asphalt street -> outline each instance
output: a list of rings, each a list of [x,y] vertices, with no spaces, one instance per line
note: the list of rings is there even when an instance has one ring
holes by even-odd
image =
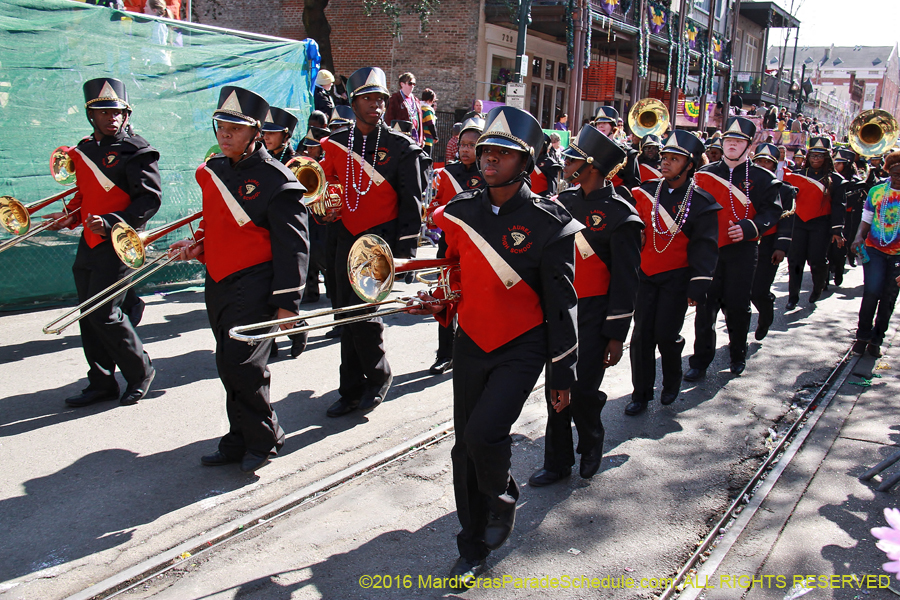
[[[216,375],[202,291],[150,296],[140,333],[159,373],[152,393],[135,407],[120,407],[115,401],[77,410],[67,408],[62,401],[85,386],[85,367],[76,330],[56,338],[39,332],[61,309],[1,315],[5,336],[0,351],[0,379],[4,387],[0,420],[0,521],[5,535],[0,536],[0,595],[10,599],[65,598],[383,452],[401,446],[451,419],[451,375],[428,376],[438,333],[432,321],[403,314],[387,318],[386,346],[396,380],[387,401],[373,412],[329,420],[323,413],[337,397],[339,343],[315,334],[300,359],[280,358],[273,362],[272,399],[289,439],[279,458],[250,477],[233,467],[203,468],[198,461],[225,431],[224,394]],[[813,308],[802,294],[800,307],[785,316],[786,275],[782,270],[776,283],[778,317],[763,343],[752,341],[747,371],[740,378],[730,375],[721,320],[718,356],[706,380],[685,390],[669,408],[654,402],[648,412],[635,418],[622,415],[631,390],[627,360],[608,372],[602,388],[611,397],[603,414],[607,432],[603,470],[590,482],[576,477],[546,489],[524,488],[516,529],[508,544],[489,558],[490,577],[536,578],[564,575],[640,579],[672,576],[765,456],[769,429],[782,430],[850,346],[861,292],[862,271],[850,270],[842,288],[830,292]],[[378,598],[441,597],[445,591],[418,587],[418,575],[443,576],[455,560],[456,519],[449,466],[452,437],[358,478],[258,528],[188,560],[127,597],[180,598]],[[520,483],[541,466],[545,412],[542,389],[534,392],[514,429],[513,472]],[[557,597],[562,591],[517,589],[468,591],[470,598]],[[413,587],[375,590],[360,587],[361,576],[412,576]],[[566,597],[652,598],[652,588],[623,590],[609,587]],[[690,318],[683,331],[690,351],[694,331]],[[408,293],[422,286],[400,284],[399,291]]]

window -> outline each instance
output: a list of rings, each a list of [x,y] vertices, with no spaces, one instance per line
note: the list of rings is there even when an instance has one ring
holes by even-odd
[[[756,71],[757,69],[759,57],[759,39],[747,33],[745,37],[745,50],[743,58],[744,62],[742,71]]]
[[[547,129],[551,128],[553,123],[551,120],[552,118],[551,110],[553,105],[553,86],[551,85],[544,86],[543,103],[540,120],[542,128]]]
[[[529,111],[532,115],[537,117],[539,113],[540,93],[541,84],[533,83],[531,85],[531,93],[530,98]]]
[[[556,87],[556,101],[555,108],[557,117],[565,113],[566,113],[565,100],[565,89],[562,87]]]
[[[558,72],[557,81],[561,83],[565,83],[567,75],[567,64],[564,62],[560,62],[558,66]]]
[[[488,100],[498,102],[505,102],[506,84],[513,80],[514,76],[515,63],[515,59],[496,55],[492,56],[491,81]]]
[[[540,78],[542,74],[542,58],[535,56],[532,60],[532,77]]]
[[[630,96],[632,92],[632,80],[626,80],[625,83],[625,89],[624,94]]]
[[[711,0],[694,0],[694,7],[698,9],[707,14],[709,14],[711,5]]]
[[[547,60],[546,63],[544,79],[550,80],[554,80],[555,62],[553,61]]]
[[[616,83],[615,90],[617,94],[621,94],[623,93],[624,85],[624,80],[621,76],[616,78]]]

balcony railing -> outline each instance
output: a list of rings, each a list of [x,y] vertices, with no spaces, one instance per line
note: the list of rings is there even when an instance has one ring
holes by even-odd
[[[733,74],[733,84],[732,89],[740,93],[752,95],[758,95],[767,100],[772,101],[777,97],[786,101],[790,95],[790,82],[783,79],[779,80],[774,76],[765,73],[761,74],[759,72],[735,71]]]

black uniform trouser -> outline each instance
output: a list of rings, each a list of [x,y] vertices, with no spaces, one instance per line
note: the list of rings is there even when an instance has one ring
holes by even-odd
[[[695,321],[695,332],[694,353],[689,360],[690,367],[703,370],[707,369],[715,357],[716,347],[715,323],[720,309],[726,309],[726,320],[730,341],[730,358],[732,362],[741,362],[746,359],[747,337],[751,318],[750,299],[757,260],[758,245],[756,241],[744,241],[720,247],[716,270],[705,301],[697,306]]]
[[[547,344],[545,327],[538,326],[491,352],[484,351],[458,326],[454,346],[454,369],[453,374],[455,442],[451,452],[454,488],[458,516],[462,529],[456,538],[460,555],[470,560],[479,560],[489,555],[483,539],[490,512],[501,512],[516,503],[519,492],[510,472],[512,443],[510,432],[535,384],[547,359]]]
[[[545,396],[548,412],[548,419],[545,436],[544,468],[559,473],[575,464],[575,451],[571,426],[573,421],[578,433],[577,452],[582,455],[595,451],[602,455],[605,432],[600,418],[608,396],[599,390],[605,373],[604,355],[610,339],[601,334],[608,307],[608,296],[596,296],[578,299],[578,360],[576,368],[576,379],[571,389],[570,404],[561,412],[556,412],[550,401],[550,385],[545,385]],[[546,381],[550,381],[550,367]]]
[[[341,329],[341,357],[339,393],[341,397],[350,400],[359,398],[368,391],[377,393],[382,396],[387,392],[391,371],[385,352],[383,337],[384,326],[381,317],[351,324],[344,324]],[[335,307],[344,307],[362,304],[363,300],[352,290],[347,273],[347,265],[350,248],[359,236],[354,236],[341,224],[337,224],[336,232],[337,240],[334,268],[336,286],[334,302]],[[347,313],[346,317],[375,312],[376,306]]]
[[[848,265],[852,259],[855,264],[854,255],[849,251],[849,247],[855,237],[861,222],[862,210],[862,206],[858,206],[852,208],[846,212],[845,218],[844,233],[845,243],[844,252]]]
[[[326,292],[330,298],[332,306],[336,308],[336,293],[337,285],[335,273],[335,261],[337,250],[337,242],[338,238],[337,231],[342,227],[339,222],[326,223],[325,228],[325,262],[324,275],[326,288]],[[346,265],[344,265],[344,270],[346,269]]]
[[[269,402],[270,373],[266,363],[274,340],[269,339],[254,345],[229,338],[228,331],[233,327],[274,319],[278,309],[269,304],[273,274],[272,263],[268,262],[242,270],[216,282],[207,274],[205,288],[205,295],[208,317],[216,343],[216,363],[218,374],[226,392],[226,409],[229,421],[229,432],[219,441],[219,450],[226,456],[239,460],[248,450],[264,454],[281,448],[285,435]]]
[[[448,326],[438,325],[439,329],[438,334],[438,340],[437,359],[452,358],[453,354],[453,344],[455,327],[452,321]],[[438,245],[437,258],[446,258],[447,245],[444,232],[442,232]]]
[[[804,264],[809,264],[813,282],[813,292],[822,292],[827,282],[827,254],[832,235],[830,223],[830,216],[823,216],[804,222],[798,217],[795,221],[788,258],[789,270],[789,300],[794,302],[798,301],[803,278]]]
[[[310,247],[306,285],[303,298],[316,299],[320,296],[319,285],[319,273],[327,274],[327,252],[326,247],[327,239],[326,226],[317,222],[310,215],[309,222],[309,239]],[[330,297],[331,291],[327,275],[325,275],[326,292]]]
[[[665,391],[677,392],[680,388],[682,377],[682,351],[686,343],[680,333],[686,315],[688,298],[687,293],[690,275],[688,268],[681,268],[648,276],[641,271],[634,317],[634,328],[631,341],[630,353],[633,386],[632,401],[648,403],[654,396],[656,371],[655,354],[657,346],[660,352],[663,377],[663,387]]]
[[[753,280],[751,298],[752,303],[760,314],[760,320],[767,320],[770,324],[774,318],[774,306],[775,296],[770,291],[777,273],[779,265],[772,264],[772,256],[775,250],[774,245],[778,234],[771,234],[761,238],[758,253],[758,261]]]
[[[89,366],[88,376],[89,384],[88,389],[97,390],[118,389],[114,374],[117,365],[128,384],[137,384],[149,374],[151,362],[131,322],[122,309],[123,303],[130,294],[123,292],[79,322],[84,353]],[[90,249],[83,236],[80,240],[72,270],[79,302],[80,304],[123,278],[129,270],[118,257],[109,241],[105,241]]]

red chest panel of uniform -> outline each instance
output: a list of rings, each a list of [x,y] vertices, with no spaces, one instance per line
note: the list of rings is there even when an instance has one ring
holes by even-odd
[[[645,226],[644,230],[646,239],[641,255],[641,270],[648,276],[689,266],[687,248],[689,241],[686,235],[680,230],[673,239],[666,233],[661,235],[655,231],[669,231],[673,221],[672,215],[664,207],[660,207],[658,219],[654,224],[653,207],[653,198],[644,188],[634,188],[632,192],[636,202],[636,207]],[[673,208],[677,214],[677,209]]]
[[[576,237],[576,252],[574,286],[578,299],[606,295],[609,289],[610,273],[606,265],[590,246],[582,232],[577,232]]]
[[[101,215],[123,210],[131,204],[131,197],[123,190],[111,182],[104,173],[104,169],[115,167],[122,158],[112,151],[105,155],[101,166],[95,163],[76,148],[72,148],[68,153],[73,161],[78,181],[79,192],[82,197],[81,211],[80,215],[83,226],[89,215]],[[83,235],[89,247],[95,247],[106,239],[96,234],[84,227]]]
[[[618,187],[623,185],[623,181],[621,177],[617,174],[612,177],[611,182],[614,187]]]
[[[533,171],[530,178],[532,183],[531,188],[534,193],[541,194],[548,190],[548,185],[546,175],[536,166]]]
[[[196,170],[196,178],[202,190],[203,201],[204,251],[207,268],[212,279],[217,282],[234,273],[243,269],[272,260],[271,240],[268,230],[257,226],[250,220],[230,193],[216,176],[203,164]]]
[[[325,158],[322,163],[326,173],[332,172],[336,174],[339,182],[343,185],[343,192],[341,216],[343,224],[352,234],[356,235],[378,225],[396,219],[398,215],[398,197],[396,192],[384,177],[367,162],[362,168],[358,153],[353,153],[350,175],[360,190],[367,193],[360,195],[355,189],[352,181],[346,181],[348,170],[348,152],[346,147],[327,138],[322,144],[325,151]],[[375,153],[375,162],[397,160],[380,147]]]
[[[658,169],[646,164],[639,163],[639,169],[641,182],[643,182],[662,177],[661,173]]]
[[[731,184],[726,180],[710,172],[700,171],[695,175],[694,179],[697,185],[712,195],[724,209],[717,211],[718,221],[718,243],[720,248],[734,243],[728,235],[729,222],[736,223],[741,220],[750,219],[756,216],[756,211],[741,185]]]
[[[785,173],[784,180],[798,189],[796,200],[796,214],[802,221],[806,222],[819,217],[831,214],[831,200],[825,193],[826,189],[824,184],[812,178],[796,173]]]
[[[531,232],[520,230],[513,230],[504,235],[505,240],[488,240],[460,219],[444,213],[445,207],[441,207],[434,214],[435,223],[445,231],[451,251],[458,252],[460,263],[460,287],[462,295],[457,312],[459,324],[484,352],[491,352],[544,322],[544,317],[538,294],[521,278],[503,258],[504,242],[513,251],[529,252],[528,239]]]

